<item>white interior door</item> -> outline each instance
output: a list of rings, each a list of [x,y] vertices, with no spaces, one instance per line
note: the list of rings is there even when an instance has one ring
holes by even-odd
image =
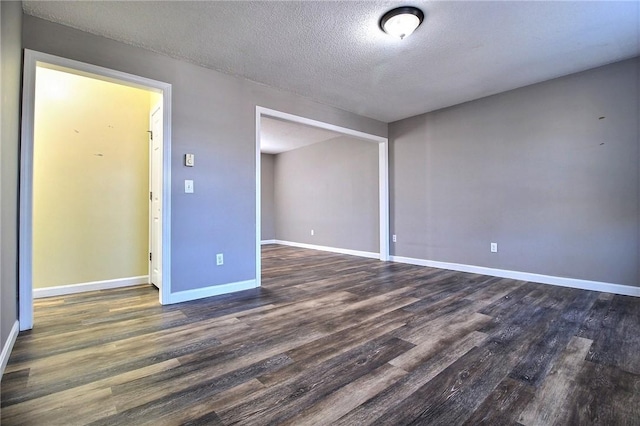
[[[157,106],[153,111],[151,115],[150,168],[150,255],[150,282],[159,288],[162,288],[162,185],[163,125],[162,120],[163,114],[161,106]]]

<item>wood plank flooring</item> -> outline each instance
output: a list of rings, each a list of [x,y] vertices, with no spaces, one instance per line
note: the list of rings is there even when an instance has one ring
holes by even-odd
[[[640,425],[640,299],[374,260],[303,249],[272,245],[263,247],[263,288],[165,307],[159,305],[157,291],[149,285],[36,300],[34,330],[19,335],[1,384],[1,425],[231,425],[311,425],[420,424],[443,425],[626,425]]]

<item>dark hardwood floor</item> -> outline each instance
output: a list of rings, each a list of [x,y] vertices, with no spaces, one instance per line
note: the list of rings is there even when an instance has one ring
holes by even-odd
[[[640,424],[640,299],[374,260],[282,246],[263,247],[263,288],[166,307],[157,304],[157,291],[149,285],[36,300],[34,330],[19,335],[4,376],[1,388],[1,424],[60,425],[84,424],[107,425],[233,424],[354,425],[368,424],[499,425],[609,425]]]

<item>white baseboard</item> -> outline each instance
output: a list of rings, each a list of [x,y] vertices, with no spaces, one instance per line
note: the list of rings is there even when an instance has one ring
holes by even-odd
[[[632,296],[640,297],[640,287],[636,287],[625,285],[561,277],[507,270],[477,266],[420,259],[397,256],[390,256],[391,260],[395,262],[459,271],[512,279],[566,287]]]
[[[4,373],[7,364],[12,350],[19,332],[19,324],[17,320],[16,320],[13,325],[8,337],[0,354],[0,379]]]
[[[169,303],[177,303],[200,299],[213,296],[241,291],[256,288],[257,284],[256,279],[213,286],[208,287],[182,291],[169,294]]]
[[[261,241],[261,245],[274,244],[276,244],[276,241],[278,240],[272,239],[270,240],[263,240]]]
[[[274,244],[286,245],[289,246],[310,249],[324,251],[342,254],[364,257],[367,258],[380,259],[380,254],[378,253],[346,249],[315,245],[310,244],[293,242],[280,240],[274,240]]]
[[[64,295],[92,291],[110,289],[130,286],[148,283],[149,279],[148,275],[143,276],[131,277],[117,279],[80,283],[76,284],[33,289],[33,298],[40,298]]]

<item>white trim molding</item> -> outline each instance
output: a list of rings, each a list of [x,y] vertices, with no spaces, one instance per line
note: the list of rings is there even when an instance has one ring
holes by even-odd
[[[269,239],[271,240],[263,240],[261,241],[261,245],[276,244],[277,244],[277,240],[273,239]]]
[[[237,282],[200,288],[189,290],[175,292],[170,295],[170,303],[178,303],[226,294],[251,289],[258,287],[256,280],[247,280],[245,281]]]
[[[379,253],[347,249],[315,245],[310,244],[293,242],[280,240],[273,240],[273,243],[283,245],[295,247],[336,253],[356,256],[375,259],[380,259],[380,255]]]
[[[149,275],[141,276],[123,278],[97,281],[50,287],[40,288],[33,288],[33,298],[41,298],[65,295],[69,294],[110,289],[125,287],[149,283]]]
[[[7,364],[12,350],[18,335],[19,331],[19,322],[16,320],[13,325],[0,355],[0,379],[4,373]]]
[[[532,282],[588,290],[632,296],[640,297],[640,287],[635,287],[626,285],[561,277],[540,274],[498,269],[471,265],[452,263],[397,256],[391,256],[391,261],[402,263],[472,273]]]

